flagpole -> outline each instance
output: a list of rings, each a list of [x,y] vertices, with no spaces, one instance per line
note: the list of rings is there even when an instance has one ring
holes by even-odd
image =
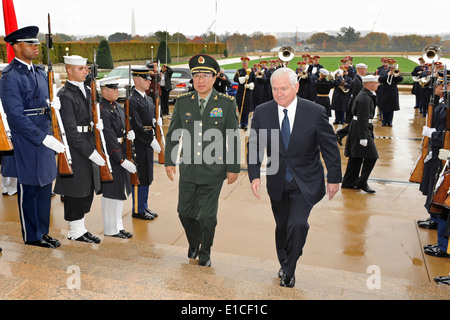
[[[18,28],[16,16],[14,7],[13,0],[2,0],[3,12],[5,28],[5,36],[17,30]],[[7,43],[6,45],[7,49],[7,58],[9,64],[15,57],[14,51],[11,45]]]

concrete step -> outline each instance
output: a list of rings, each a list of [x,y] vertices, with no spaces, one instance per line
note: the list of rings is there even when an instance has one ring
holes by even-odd
[[[82,299],[107,299],[212,300],[240,300],[357,299],[361,300],[386,299],[449,299],[450,287],[425,283],[415,283],[410,280],[381,276],[379,289],[370,289],[366,283],[372,284],[371,273],[361,274],[327,268],[299,264],[296,274],[297,282],[294,288],[280,288],[277,274],[279,267],[278,261],[217,252],[212,254],[212,268],[199,267],[196,260],[188,260],[186,248],[131,239],[126,240],[102,236],[101,244],[89,244],[67,240],[64,233],[52,230],[51,235],[61,241],[61,247],[53,250],[23,245],[20,234],[20,225],[14,222],[0,223],[0,247],[4,248],[0,256],[0,299]],[[79,289],[69,288],[79,283]]]

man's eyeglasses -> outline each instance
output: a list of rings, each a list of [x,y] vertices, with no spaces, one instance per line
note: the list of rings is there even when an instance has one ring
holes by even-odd
[[[211,73],[197,73],[192,75],[193,79],[199,80],[202,79],[202,80],[209,79],[213,76],[212,75]]]

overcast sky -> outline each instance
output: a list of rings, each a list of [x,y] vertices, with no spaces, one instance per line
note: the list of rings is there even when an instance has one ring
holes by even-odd
[[[446,20],[450,11],[450,1],[432,2],[433,12],[427,2],[412,0],[346,0],[342,1],[334,0],[308,1],[294,0],[282,1],[270,0],[170,0],[166,1],[142,0],[124,0],[120,1],[90,0],[64,1],[58,0],[13,0],[19,28],[29,25],[37,25],[43,33],[47,33],[47,12],[51,15],[53,33],[63,33],[71,35],[101,35],[108,36],[116,32],[132,33],[132,12],[134,8],[136,33],[144,36],[159,30],[166,30],[171,34],[179,31],[186,35],[199,35],[205,32],[216,19],[216,23],[210,30],[219,34],[236,32],[250,34],[257,31],[265,33],[276,32],[320,32],[351,26],[357,31],[373,31],[386,33],[429,34],[450,33],[450,26]],[[2,25],[0,34],[4,34],[3,14],[1,15]]]

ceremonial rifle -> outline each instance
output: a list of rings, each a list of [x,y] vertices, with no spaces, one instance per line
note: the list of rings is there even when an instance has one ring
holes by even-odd
[[[9,126],[7,120],[7,116],[5,112],[4,111],[3,106],[0,99],[0,151],[4,152],[8,152],[8,153],[13,151],[13,146],[11,140],[11,134]]]
[[[99,166],[100,170],[100,177],[102,182],[108,182],[113,181],[112,171],[108,153],[106,149],[106,144],[102,130],[97,129],[97,125],[100,119],[100,110],[99,105],[97,101],[97,97],[96,82],[95,80],[97,75],[96,54],[94,49],[94,62],[91,68],[91,92],[92,108],[94,123],[95,142],[96,150],[105,161],[105,166]]]
[[[65,177],[73,175],[72,165],[72,161],[67,139],[62,120],[59,110],[53,108],[51,111],[51,117],[53,132],[54,137],[59,141],[64,144],[65,150],[63,153],[58,153],[58,168],[60,176]],[[53,47],[53,42],[52,38],[51,27],[50,14],[48,14],[48,34],[46,35],[46,39],[48,70],[48,77],[49,99],[50,103],[56,99],[60,99],[56,96],[56,84],[54,80],[54,75],[52,66],[52,62],[50,58],[50,51]]]
[[[157,121],[160,117],[160,99],[158,87],[157,83],[160,76],[159,72],[160,68],[160,62],[158,59],[157,72],[155,75],[154,89],[155,99],[155,117]],[[159,162],[161,164],[165,163],[164,144],[162,143],[163,135],[163,131],[161,126],[157,123],[155,129],[156,133],[156,138],[158,143],[159,143],[161,151],[158,156]]]
[[[129,65],[129,83],[126,88],[126,100],[124,105],[125,113],[125,125],[126,131],[127,135],[130,130],[130,107],[129,102],[131,91],[131,65]],[[126,154],[127,160],[128,160],[133,163],[135,163],[134,158],[135,160],[135,150],[133,141],[127,139],[127,150]],[[130,181],[131,185],[139,185],[140,183],[139,178],[137,172],[133,173],[130,173]]]

